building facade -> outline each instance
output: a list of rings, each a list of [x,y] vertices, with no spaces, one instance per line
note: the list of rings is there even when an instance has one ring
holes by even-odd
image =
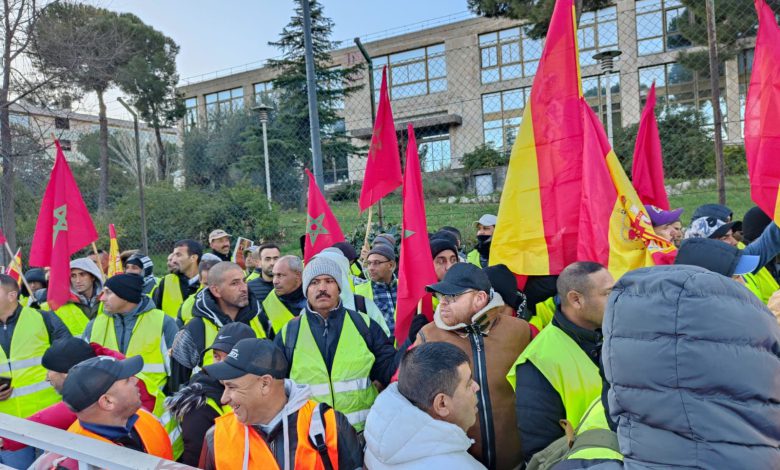
[[[387,65],[389,89],[397,129],[403,134],[407,123],[413,123],[426,172],[460,167],[462,156],[485,144],[505,154],[511,150],[542,52],[543,40],[529,38],[526,27],[518,21],[477,17],[365,43],[374,65],[375,99],[381,82],[382,68]],[[606,122],[607,104],[607,79],[610,85],[614,126],[628,126],[638,122],[646,95],[652,83],[656,83],[658,103],[663,112],[686,108],[700,110],[706,124],[713,125],[710,78],[687,69],[677,62],[678,52],[694,48],[679,32],[679,22],[693,18],[679,0],[618,0],[604,9],[582,13],[578,29],[583,95]],[[266,66],[256,69],[181,86],[189,110],[183,128],[207,122],[222,113],[248,106],[273,94],[274,71]],[[741,142],[744,104],[752,57],[751,44],[749,38],[739,56],[723,63],[720,80],[721,105],[726,143]],[[367,145],[371,136],[371,96],[367,86],[345,99],[342,110],[346,132],[363,145]],[[592,56],[598,52],[615,49],[622,51],[608,80]],[[332,51],[333,66],[350,65],[365,61],[355,46]],[[350,158],[349,180],[361,180],[366,158]],[[365,70],[360,83],[367,84],[369,75]]]

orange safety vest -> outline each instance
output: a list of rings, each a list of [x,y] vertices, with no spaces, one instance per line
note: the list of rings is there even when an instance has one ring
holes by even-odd
[[[268,446],[255,429],[239,422],[231,411],[215,420],[214,443],[214,456],[216,468],[226,470],[256,468],[280,470],[280,467]],[[298,412],[297,429],[298,439],[294,469],[325,470],[319,453],[310,440],[310,428],[312,428],[312,418],[319,420],[318,403],[310,399]],[[338,470],[337,431],[334,410],[329,408],[324,414],[325,442],[333,470]]]
[[[169,437],[166,431],[157,419],[150,413],[140,408],[137,413],[138,419],[133,427],[140,437],[147,454],[152,455],[169,460],[173,460],[173,452]],[[70,432],[114,444],[110,440],[85,429],[81,425],[78,419],[67,429]]]

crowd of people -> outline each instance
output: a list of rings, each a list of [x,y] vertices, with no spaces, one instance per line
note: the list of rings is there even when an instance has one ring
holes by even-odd
[[[646,206],[656,233],[679,246],[674,265],[638,269],[615,280],[604,265],[585,260],[570,264],[557,276],[530,276],[523,285],[504,264],[490,265],[490,246],[497,218],[487,213],[476,222],[477,244],[467,253],[459,229],[446,226],[428,236],[437,282],[427,286],[435,308],[432,318],[415,314],[407,337],[396,338],[398,240],[382,233],[359,251],[344,241],[324,250],[305,262],[271,242],[247,249],[245,267],[230,261],[231,235],[219,228],[209,233],[208,252],[195,240],[176,241],[167,260],[167,275],[156,279],[151,258],[135,250],[122,253],[123,273],[107,277],[107,260],[102,253],[71,260],[71,300],[52,311],[46,303],[47,272],[37,268],[25,272],[29,287],[0,274],[0,412],[200,468],[398,469],[641,468],[780,468],[780,326],[780,285],[775,257],[780,253],[780,228],[756,207],[737,222],[726,206],[709,204],[698,207],[685,230],[681,211]],[[0,462],[15,468],[79,468],[75,460],[3,439]]]

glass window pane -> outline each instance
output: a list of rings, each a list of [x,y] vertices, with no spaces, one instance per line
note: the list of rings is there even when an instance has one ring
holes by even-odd
[[[481,49],[481,67],[484,68],[493,66],[497,65],[497,51],[495,46]]]
[[[428,60],[428,74],[429,78],[446,77],[446,61],[444,57],[436,57]]]
[[[645,12],[662,8],[661,0],[636,0],[636,10],[638,13]]]
[[[663,47],[664,45],[663,38],[656,38],[654,39],[649,39],[638,41],[638,51],[639,55],[645,55],[654,53],[663,52]]]
[[[483,113],[486,114],[493,113],[501,111],[501,93],[482,94]]]
[[[447,90],[447,86],[446,77],[441,79],[429,80],[429,85],[430,93],[442,92]]]
[[[522,77],[522,70],[520,64],[515,64],[513,65],[505,66],[501,67],[501,76],[502,80],[508,80]]]
[[[520,62],[520,46],[519,42],[517,43],[502,44],[502,63],[506,64],[507,63]]]
[[[528,62],[524,62],[524,75],[527,76],[531,76],[535,75],[538,67],[539,62],[537,61],[532,61]]]
[[[484,132],[484,143],[496,149],[501,149],[503,146],[503,128],[500,127],[496,129],[486,129]]]
[[[499,32],[499,38],[502,42],[507,40],[519,38],[520,34],[520,28],[519,27],[515,28],[512,28],[500,31]]]
[[[591,11],[587,12],[583,12],[580,19],[580,26],[594,23],[595,21],[595,12]]]
[[[229,100],[230,98],[230,90],[226,90],[224,91],[218,92],[218,100],[222,101],[225,100]]]
[[[243,97],[243,88],[236,88],[230,91],[233,98],[238,97]]]
[[[532,60],[536,60],[540,59],[542,54],[543,44],[542,40],[538,40],[534,39],[524,38],[523,41],[523,61]]]
[[[425,49],[423,48],[398,53],[390,55],[390,63],[393,64],[409,61],[416,59],[422,59],[425,55]]]
[[[445,46],[442,42],[442,44],[432,45],[433,46],[429,46],[428,45],[427,52],[429,56],[434,55],[443,55],[445,51]]]
[[[517,89],[515,90],[509,90],[503,93],[502,99],[503,105],[503,110],[513,110],[522,109],[524,106],[523,92],[522,89]]]
[[[499,79],[498,69],[494,68],[492,69],[488,69],[482,70],[481,75],[481,79],[482,83],[490,83],[497,82]]]
[[[206,103],[213,103],[217,101],[217,94],[215,93],[213,94],[209,94],[205,95],[205,99]]]
[[[580,49],[590,49],[595,47],[596,43],[595,34],[595,30],[591,27],[586,27],[578,30],[578,41]]]
[[[497,33],[493,32],[494,33],[490,33],[479,35],[479,42],[480,46],[486,45],[488,44],[495,43],[497,40]]]
[[[603,48],[606,46],[616,46],[618,42],[618,38],[617,23],[614,21],[604,23],[600,23],[598,27],[598,40],[599,48]]]
[[[583,96],[587,98],[599,97],[599,81],[598,77],[593,77],[591,78],[583,78],[582,81]]]
[[[653,12],[636,16],[637,32],[637,39],[643,39],[662,36],[663,32],[663,15],[661,11]]]

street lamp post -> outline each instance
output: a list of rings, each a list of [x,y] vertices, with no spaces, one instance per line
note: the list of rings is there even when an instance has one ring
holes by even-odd
[[[267,139],[267,131],[268,113],[272,108],[264,104],[258,104],[251,109],[258,114],[261,123],[263,136],[264,158],[265,174],[266,192],[269,209],[271,208],[271,203],[272,199],[271,192],[271,187],[270,172]]]
[[[145,255],[149,256],[147,230],[146,223],[145,204],[144,187],[143,168],[140,155],[140,140],[138,118],[137,113],[120,97],[116,99],[133,116],[134,124],[135,150],[138,178],[140,206],[140,215],[142,242],[142,248]]]
[[[614,70],[614,59],[621,55],[623,53],[618,50],[607,50],[594,55],[592,59],[599,61],[601,68],[605,75],[606,89],[607,121],[607,132],[610,145],[614,147],[613,136],[612,100],[611,91],[611,77]]]

